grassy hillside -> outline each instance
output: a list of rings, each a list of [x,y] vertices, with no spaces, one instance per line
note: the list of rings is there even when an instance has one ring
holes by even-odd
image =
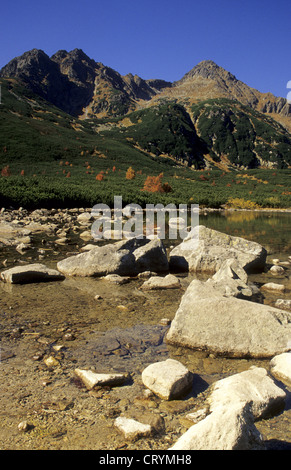
[[[203,206],[219,207],[226,204],[238,207],[291,207],[290,169],[265,170],[261,169],[226,171],[213,166],[203,170],[202,154],[205,150],[207,130],[200,120],[196,127],[182,106],[171,103],[163,103],[158,107],[152,107],[132,113],[126,117],[89,121],[78,120],[54,107],[24,88],[12,79],[0,79],[2,98],[0,109],[0,206],[49,207],[92,206],[100,202],[112,205],[115,195],[122,195],[124,204],[132,202],[144,205],[148,203],[197,203]],[[158,184],[152,184],[151,191],[145,191],[144,186],[148,177],[157,177],[162,173]],[[269,143],[262,129],[262,142]],[[129,180],[128,167],[133,169]]]

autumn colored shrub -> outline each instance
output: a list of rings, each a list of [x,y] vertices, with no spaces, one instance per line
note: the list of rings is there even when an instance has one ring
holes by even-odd
[[[96,175],[96,180],[98,181],[102,181],[104,178],[104,173],[102,170],[100,173]]]
[[[161,173],[157,176],[148,176],[145,181],[142,191],[153,192],[168,193],[172,191],[172,187],[167,183],[162,183],[163,173]]]
[[[7,177],[11,176],[11,171],[9,165],[8,165],[4,167],[3,168],[1,172],[1,176]]]
[[[131,180],[135,178],[135,172],[133,168],[131,167],[129,167],[126,173],[126,179]]]

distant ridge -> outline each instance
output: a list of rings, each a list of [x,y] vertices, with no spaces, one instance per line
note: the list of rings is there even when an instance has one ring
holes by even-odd
[[[13,59],[0,70],[0,77],[17,78],[34,92],[73,116],[99,117],[127,115],[127,113],[161,99],[173,99],[183,103],[187,100],[191,104],[201,100],[217,98],[225,98],[238,101],[260,112],[269,114],[291,131],[291,106],[285,98],[277,97],[270,93],[262,93],[250,87],[211,60],[205,60],[196,65],[179,80],[173,83],[158,79],[145,80],[138,76],[130,73],[124,76],[113,69],[88,57],[81,49],[75,49],[69,52],[65,50],[60,50],[50,57],[43,51],[39,49],[33,49]]]
[[[93,155],[107,155],[103,145],[111,143],[111,151],[118,160],[123,156],[137,152],[139,159],[153,159],[162,165],[183,166],[199,169],[218,167],[222,171],[260,168],[283,169],[291,167],[291,105],[283,98],[277,98],[270,93],[262,93],[250,87],[211,60],[201,61],[179,80],[173,83],[158,79],[145,80],[131,73],[122,75],[113,69],[90,58],[80,49],[58,51],[50,57],[43,50],[33,49],[9,62],[0,72],[3,96],[6,92],[6,106],[0,106],[1,129],[0,144],[0,157],[5,164],[15,157],[36,158],[45,140],[47,151],[42,154],[44,162],[48,158],[60,159],[68,147],[67,141],[71,141],[74,150],[83,132],[88,134],[88,141],[95,140],[105,131],[106,136],[100,150],[93,145],[88,152]],[[15,134],[25,127],[26,131],[17,138]],[[59,119],[62,113],[66,114],[61,127]],[[30,142],[27,146],[27,134],[31,134]],[[56,143],[62,141],[61,147]],[[31,136],[36,133],[35,140]]]

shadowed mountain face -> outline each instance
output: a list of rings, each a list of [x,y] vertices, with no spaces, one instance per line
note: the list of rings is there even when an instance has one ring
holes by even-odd
[[[135,108],[135,101],[140,100],[150,100],[158,91],[171,84],[162,80],[150,80],[146,81],[135,75],[129,74],[123,77],[117,72],[110,68],[89,58],[82,50],[76,49],[70,52],[60,50],[50,58],[42,50],[34,49],[10,61],[0,72],[1,77],[17,78],[33,91],[64,111],[77,117],[84,113],[96,115],[122,115]]]

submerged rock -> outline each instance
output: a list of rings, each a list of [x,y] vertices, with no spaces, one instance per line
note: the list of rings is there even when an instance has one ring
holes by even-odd
[[[171,274],[168,274],[168,275],[164,277],[154,276],[149,279],[142,284],[141,289],[146,290],[170,289],[174,289],[182,287],[181,286],[180,280],[175,276]]]
[[[286,289],[284,285],[270,282],[262,285],[261,290],[264,290],[272,292],[272,291],[277,292],[284,293]]]
[[[242,267],[248,272],[262,271],[265,266],[267,254],[266,250],[258,243],[241,238],[228,235],[208,228],[204,226],[196,226],[190,233],[181,244],[174,248],[170,253],[170,269],[194,272],[203,272],[213,274],[219,270],[225,260],[231,258],[237,260]]]

